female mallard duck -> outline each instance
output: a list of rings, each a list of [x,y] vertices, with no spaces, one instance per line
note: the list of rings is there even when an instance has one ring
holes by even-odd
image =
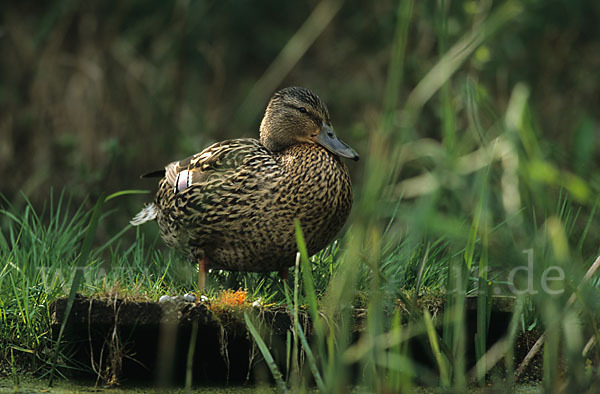
[[[347,168],[339,156],[356,160],[360,157],[353,149],[338,139],[333,129],[327,107],[312,91],[297,86],[279,90],[270,100],[260,126],[260,140],[248,138],[219,142],[186,159],[168,164],[164,169],[145,176],[162,176],[154,202],[146,206],[131,222],[135,226],[156,218],[163,239],[168,245],[182,250],[199,262],[199,290],[204,288],[207,268],[240,271],[279,271],[283,278],[287,278],[288,267],[294,264],[297,248],[293,219],[299,219],[305,237],[309,255],[316,253],[331,242],[348,217],[352,203],[352,188]]]

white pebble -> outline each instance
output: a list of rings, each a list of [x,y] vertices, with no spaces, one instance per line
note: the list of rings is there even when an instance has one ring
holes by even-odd
[[[191,294],[192,293],[188,293],[183,296],[184,301],[191,302],[195,302],[196,298],[195,295]]]
[[[159,303],[168,302],[166,301],[171,301],[172,299],[172,297],[168,295],[164,295],[159,298]]]
[[[252,303],[253,308],[254,307],[258,307],[262,305],[262,298],[259,297],[259,298]]]

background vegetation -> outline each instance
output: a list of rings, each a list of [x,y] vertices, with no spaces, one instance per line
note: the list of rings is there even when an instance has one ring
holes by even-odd
[[[433,374],[436,385],[465,387],[464,342],[475,340],[484,356],[488,294],[509,294],[508,275],[514,267],[526,265],[530,248],[533,256],[535,292],[513,314],[523,330],[535,326],[549,331],[544,350],[545,387],[559,387],[559,381],[585,390],[596,381],[595,354],[582,352],[589,338],[597,336],[596,278],[587,287],[579,284],[599,252],[599,225],[595,218],[600,177],[598,162],[600,44],[596,27],[600,5],[586,1],[377,1],[332,0],[293,2],[180,1],[80,2],[64,0],[44,3],[8,1],[0,6],[0,169],[3,200],[0,277],[2,361],[5,374],[17,356],[47,363],[47,301],[68,292],[68,279],[48,283],[37,267],[62,270],[60,278],[71,278],[73,262],[90,267],[81,285],[90,292],[106,292],[115,286],[154,297],[166,289],[189,289],[187,267],[157,244],[155,225],[136,231],[127,228],[127,221],[151,196],[123,196],[106,202],[93,249],[83,262],[78,260],[94,202],[100,194],[127,189],[154,189],[138,176],[222,139],[255,136],[267,99],[279,86],[300,85],[314,89],[328,104],[337,133],[360,153],[363,160],[349,164],[355,189],[355,204],[341,248],[333,257],[327,252],[315,260],[313,272],[323,318],[345,316],[345,304],[368,307],[365,341],[400,333],[392,317],[398,297],[410,304],[420,292],[449,293],[441,337],[436,339],[427,313],[419,314],[409,328],[428,335],[438,368]],[[364,385],[377,391],[411,388],[423,370],[409,360],[402,336],[394,346],[351,348],[342,323],[338,332],[317,331],[320,342],[315,363],[328,390],[341,389],[349,378],[344,368],[349,359],[363,363]],[[477,291],[480,301],[477,339],[463,337],[462,294]],[[224,275],[216,282],[231,288],[251,279],[250,289],[263,288],[255,296],[267,297],[281,290],[262,276]],[[566,278],[551,284],[563,293],[550,297],[539,288],[545,269],[560,266]],[[557,374],[559,352],[567,359],[567,374]],[[573,291],[578,295],[575,314],[566,306]],[[519,290],[528,286],[527,277],[517,277]],[[514,330],[504,345],[507,352],[515,338]],[[123,267],[130,267],[128,276],[113,274]],[[345,353],[324,345],[333,342]]]

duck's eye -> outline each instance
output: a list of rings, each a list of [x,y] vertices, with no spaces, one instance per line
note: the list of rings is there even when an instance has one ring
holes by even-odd
[[[299,106],[298,111],[302,113],[307,113],[307,109],[304,107],[300,107]]]

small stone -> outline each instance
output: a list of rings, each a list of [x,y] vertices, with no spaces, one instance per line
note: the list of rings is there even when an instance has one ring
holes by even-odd
[[[262,298],[259,297],[259,298],[252,303],[252,306],[255,307],[260,307],[262,304]]]
[[[183,300],[189,302],[195,302],[196,300],[195,294],[187,293],[183,296]]]
[[[159,298],[159,303],[162,303],[166,302],[171,301],[173,297],[172,297],[168,295],[164,295]]]
[[[207,296],[203,295],[201,296],[200,297],[200,301],[203,302],[208,302],[209,300]]]

